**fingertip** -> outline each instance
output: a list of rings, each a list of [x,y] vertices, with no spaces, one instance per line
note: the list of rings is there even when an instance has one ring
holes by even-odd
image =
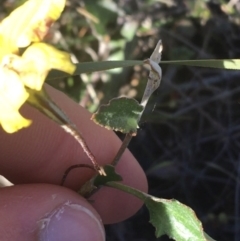
[[[33,125],[29,128],[14,135],[0,138],[3,157],[1,163],[1,170],[6,177],[15,183],[45,183],[60,184],[62,178],[65,170],[72,165],[82,163],[91,164],[81,147],[72,137],[63,131],[60,127],[32,108],[25,108],[25,112],[29,118],[34,118]],[[68,98],[62,93],[51,88],[47,88],[54,101],[55,101],[78,127],[92,152],[101,166],[111,162],[116,154],[121,145],[120,140],[116,137],[114,133],[101,127],[90,121],[91,114]],[[117,190],[108,188],[104,188],[94,196],[95,200],[93,204],[102,217],[104,223],[113,223],[121,221],[132,215],[141,207],[142,203],[134,197]],[[125,184],[143,191],[147,191],[147,183],[145,174],[135,159],[128,150],[126,150],[117,166],[117,171],[123,178]],[[66,181],[66,186],[75,190],[79,189],[93,175],[92,171],[85,168],[79,168],[71,172]]]
[[[0,189],[1,194],[0,205],[0,233],[1,241],[5,241],[9,240],[16,241],[30,241],[35,240],[44,241],[53,240],[62,241],[69,240],[76,241],[80,239],[84,241],[93,240],[97,240],[101,241],[105,240],[104,229],[99,215],[87,201],[79,195],[68,189],[52,185],[42,184],[32,184],[30,185],[22,185],[4,188]]]

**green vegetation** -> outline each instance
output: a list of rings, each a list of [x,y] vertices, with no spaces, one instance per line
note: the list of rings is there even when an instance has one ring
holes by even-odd
[[[150,211],[150,221],[156,228],[157,238],[164,234],[177,240],[211,240],[201,229],[218,241],[238,240],[240,236],[239,213],[239,115],[239,71],[221,70],[221,68],[238,69],[240,52],[239,43],[240,8],[239,3],[232,1],[204,1],[126,0],[68,1],[68,3],[61,18],[45,38],[48,42],[71,54],[77,66],[74,76],[64,75],[60,72],[51,72],[46,80],[49,84],[64,92],[80,104],[92,112],[98,111],[100,104],[106,104],[113,98],[123,95],[128,99],[134,97],[140,104],[144,91],[149,71],[141,65],[142,60],[149,58],[158,40],[162,39],[163,46],[162,83],[149,99],[142,117],[140,114],[143,109],[134,110],[134,116],[122,123],[120,127],[111,126],[108,119],[104,125],[115,130],[121,130],[127,125],[128,129],[122,132],[129,134],[135,133],[139,124],[138,134],[131,142],[130,149],[146,171],[150,187],[150,194],[158,197],[138,193],[111,181],[117,181],[117,174],[105,182],[101,180],[99,186],[103,184],[141,195]],[[145,209],[140,213],[123,223],[106,227],[107,240],[169,240],[164,236],[158,239],[154,237],[152,227],[147,222]],[[18,5],[20,1],[4,1],[1,11],[4,16]],[[68,119],[53,117],[49,117],[61,124],[69,124]],[[115,62],[88,63],[109,60],[119,61]],[[192,208],[201,222],[197,220],[194,213],[186,205]],[[156,226],[165,221],[166,226]],[[53,109],[51,113],[58,113],[58,109]],[[212,59],[223,59],[213,63]],[[178,60],[185,60],[188,62],[175,62]],[[171,198],[181,201],[182,205]],[[49,109],[44,113],[49,116]],[[130,62],[123,60],[139,60]],[[210,60],[202,62],[203,58]],[[151,66],[150,72],[155,71]],[[180,225],[182,229],[175,229]]]

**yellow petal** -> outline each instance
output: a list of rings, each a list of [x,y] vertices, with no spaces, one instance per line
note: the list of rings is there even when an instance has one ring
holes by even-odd
[[[58,19],[62,12],[65,6],[66,0],[29,0],[15,10],[6,18],[1,22],[0,27],[0,34],[1,34],[8,38],[8,43],[15,43],[17,47],[24,47],[28,46],[32,42],[37,42],[42,40],[47,33],[52,23]]]
[[[47,44],[43,43],[35,43],[28,47],[21,57],[13,54],[5,56],[3,60],[6,67],[17,72],[23,84],[28,87],[35,90],[41,90],[43,84],[48,73],[52,68],[56,69],[72,74],[74,73],[76,67],[71,61],[70,54],[59,50]]]
[[[41,90],[42,86],[47,75],[50,69],[48,57],[45,53],[40,50],[36,50],[38,51],[30,51],[26,54],[21,57],[14,55],[10,55],[6,57],[10,58],[5,62],[8,62],[7,67],[8,65],[8,68],[13,70],[19,74],[20,80],[24,85],[32,89],[39,90]]]
[[[72,63],[70,54],[66,52],[62,51],[59,50],[52,46],[45,43],[34,43],[24,52],[23,57],[26,59],[33,59],[36,61],[40,60],[39,61],[38,63],[39,65],[41,61],[42,62],[46,60],[42,57],[44,55],[47,60],[49,66],[49,70],[52,69],[56,69],[71,74],[73,74],[76,68],[76,66]]]
[[[19,112],[8,112],[6,116],[2,117],[3,116],[0,116],[1,120],[1,124],[3,129],[8,133],[13,133],[23,128],[27,127],[31,124],[31,120],[26,119],[19,114]]]
[[[27,99],[29,95],[26,91],[23,84],[19,79],[19,77],[17,73],[2,66],[0,69],[0,123],[5,131],[11,133],[16,131],[31,124],[31,121],[26,119],[20,115],[18,110]]]
[[[0,34],[0,62],[2,62],[2,58],[3,59],[5,55],[13,53],[18,53],[18,49],[16,45],[12,42],[8,41],[8,39],[4,36]]]

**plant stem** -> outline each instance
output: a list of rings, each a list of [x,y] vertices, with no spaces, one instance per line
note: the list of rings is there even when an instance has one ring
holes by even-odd
[[[78,168],[84,168],[82,167],[88,168],[95,171],[97,170],[92,166],[87,164],[75,164],[77,165],[73,165],[68,168],[65,172],[62,178],[61,184],[59,185],[63,186],[65,181],[66,181],[66,179],[68,175],[73,169]]]
[[[27,88],[27,90],[30,95],[28,99],[28,103],[39,110],[40,111],[46,116],[57,123],[79,143],[88,157],[91,161],[92,162],[95,169],[100,175],[104,175],[105,173],[102,167],[97,163],[96,159],[90,150],[81,134],[65,113],[58,106],[50,97],[46,91],[44,87],[43,87],[41,91],[38,91]]]
[[[96,160],[94,155],[91,152],[85,141],[82,137],[78,130],[71,125],[62,125],[61,127],[72,136],[74,137],[76,141],[80,144],[83,149],[83,150],[86,154],[93,164],[94,168],[98,171],[100,175],[106,175],[103,168],[100,166],[99,165]]]
[[[135,196],[136,197],[140,199],[145,202],[145,201],[148,197],[149,195],[138,190],[129,186],[123,184],[118,182],[110,181],[112,182],[107,182],[105,185],[125,192]]]
[[[127,133],[125,137],[119,150],[113,160],[111,164],[114,166],[116,166],[120,159],[122,155],[126,149],[130,142],[132,138],[133,137],[131,133]]]
[[[146,63],[150,65],[151,69],[149,75],[147,84],[141,101],[141,105],[145,108],[148,101],[153,92],[159,87],[161,81],[162,73],[161,67],[158,64],[160,63],[162,50],[162,44],[161,40],[159,40],[152,54],[149,59],[145,60],[144,63]],[[115,167],[119,161],[120,158],[124,152],[130,142],[132,138],[132,134],[128,132],[125,137],[123,142],[118,152],[113,160],[111,164]],[[142,113],[139,117],[138,122],[139,122],[142,115]]]

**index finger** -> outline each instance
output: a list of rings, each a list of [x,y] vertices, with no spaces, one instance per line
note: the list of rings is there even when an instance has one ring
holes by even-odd
[[[25,105],[22,112],[24,116],[33,120],[33,124],[28,128],[11,135],[1,131],[0,138],[1,152],[0,169],[2,174],[15,184],[28,183],[49,183],[58,185],[61,181],[64,171],[71,165],[80,163],[91,164],[89,160],[77,142],[60,127],[33,108]],[[47,89],[52,98],[77,126],[85,139],[90,149],[95,156],[100,165],[110,163],[120,146],[120,141],[113,132],[107,130],[97,125],[90,121],[90,113],[68,98],[64,94],[49,87]],[[121,192],[105,188],[105,190],[100,190],[94,203],[93,204],[106,223],[116,222],[124,219],[136,212],[141,204],[137,199]],[[136,188],[143,190],[147,189],[146,179],[142,170],[129,151],[126,151],[122,157],[117,167],[117,171],[122,175],[124,183]],[[73,170],[67,179],[66,186],[76,190],[90,178],[94,173],[90,170],[82,168]],[[115,212],[121,209],[125,210],[121,212]]]

